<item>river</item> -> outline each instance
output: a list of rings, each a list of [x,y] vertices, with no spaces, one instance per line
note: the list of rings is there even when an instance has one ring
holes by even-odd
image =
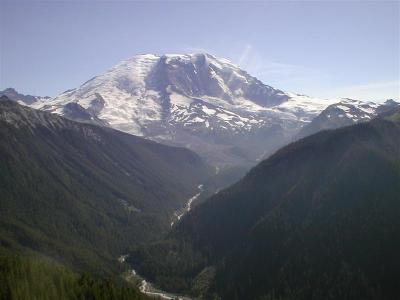
[[[140,284],[139,287],[139,291],[143,294],[160,299],[167,300],[192,300],[192,299],[186,296],[178,295],[166,292],[158,289],[154,287],[151,283],[147,281],[141,276],[133,269],[131,269],[125,277],[126,280],[130,282],[132,279],[139,280]],[[119,257],[118,260],[121,263],[125,263],[126,259],[128,256],[127,254]]]
[[[133,269],[131,269],[126,277],[126,280],[130,281],[130,278],[140,279],[139,291],[142,293],[149,296],[156,297],[160,299],[169,300],[192,300],[189,297],[165,292],[154,287],[151,283],[147,281],[141,276]],[[174,213],[175,220],[170,223],[171,227],[178,221],[187,213],[191,210],[193,202],[200,196],[203,191],[203,186],[201,183],[198,187],[199,192],[187,200],[186,204],[184,208]],[[126,259],[129,256],[127,255],[122,255],[117,259],[121,263],[125,263]]]
[[[175,218],[176,219],[172,221],[170,225],[171,227],[178,221],[186,214],[190,211],[192,207],[192,203],[200,196],[203,191],[203,184],[199,184],[198,187],[199,192],[187,200],[186,206],[185,206],[183,210],[176,211],[174,214]]]

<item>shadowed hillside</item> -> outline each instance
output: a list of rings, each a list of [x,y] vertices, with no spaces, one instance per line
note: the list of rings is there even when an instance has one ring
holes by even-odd
[[[184,290],[207,299],[217,295],[225,299],[393,299],[399,294],[400,244],[400,123],[377,119],[371,122],[319,133],[287,146],[251,170],[243,180],[210,198],[187,215],[166,240],[133,251],[129,260],[139,271],[165,288],[172,287],[176,290]],[[388,119],[395,119],[395,113]]]

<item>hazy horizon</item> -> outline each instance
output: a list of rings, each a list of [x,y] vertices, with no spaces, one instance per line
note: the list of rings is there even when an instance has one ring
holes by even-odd
[[[324,98],[346,97],[367,100],[400,99],[399,70],[399,2],[383,1],[357,2],[253,2],[247,3],[239,1],[203,2],[172,1],[160,2],[98,2],[94,1],[72,2],[2,1],[1,6],[1,58],[0,89],[12,87],[23,93],[44,96],[54,96],[65,90],[76,87],[92,77],[102,73],[121,61],[142,53],[151,53],[155,54],[205,52],[228,59],[265,83],[282,90]],[[161,27],[160,20],[165,20]]]

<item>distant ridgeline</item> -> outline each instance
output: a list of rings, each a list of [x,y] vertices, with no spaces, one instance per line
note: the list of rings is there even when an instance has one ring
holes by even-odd
[[[2,97],[0,104],[0,248],[22,254],[41,253],[78,271],[85,271],[107,277],[120,271],[115,259],[127,250],[128,246],[137,245],[157,239],[167,232],[174,211],[184,206],[187,198],[194,194],[198,186],[215,172],[197,155],[188,149],[166,146],[108,128],[74,122],[59,116],[25,107]],[[2,256],[3,265],[10,267],[2,279],[12,278],[14,261]],[[76,282],[67,275],[67,282]],[[17,269],[21,258],[16,258]],[[22,269],[26,260],[22,257]]]
[[[329,131],[324,131],[300,140],[283,148],[254,168],[238,183],[218,193],[189,213],[163,241],[133,249],[128,261],[142,274],[166,290],[189,293],[203,299],[364,299],[398,299],[400,291],[400,109],[383,113],[382,117],[369,122]]]

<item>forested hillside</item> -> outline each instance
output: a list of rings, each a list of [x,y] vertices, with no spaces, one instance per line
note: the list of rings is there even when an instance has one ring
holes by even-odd
[[[186,149],[165,146],[111,129],[76,123],[52,114],[33,110],[2,98],[0,107],[0,245],[10,249],[22,250],[28,249],[43,253],[78,269],[103,273],[113,273],[117,256],[122,255],[128,246],[147,242],[159,237],[168,230],[173,212],[184,205],[186,200],[208,176],[212,170],[197,155]]]
[[[13,254],[0,248],[0,300],[50,299],[67,300],[82,300],[86,299],[101,300],[143,300],[148,298],[140,294],[137,290],[123,282],[121,278],[111,278],[107,280],[95,278],[87,273],[78,274],[50,259],[32,254],[24,256]]]
[[[396,113],[386,119],[377,119],[370,122],[330,131],[321,132],[285,147],[251,170],[244,179],[231,187],[218,193],[189,213],[165,240],[148,246],[136,248],[131,253],[130,262],[139,271],[163,287],[186,292],[201,298],[212,299],[216,296],[226,299],[394,299],[399,295],[400,247],[400,127]]]

